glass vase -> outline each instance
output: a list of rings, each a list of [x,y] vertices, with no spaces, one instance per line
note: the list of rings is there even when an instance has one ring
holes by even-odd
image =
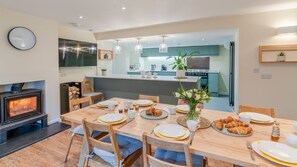
[[[200,113],[197,111],[196,110],[198,103],[191,104],[190,102],[189,107],[189,112],[188,112],[186,117],[188,121],[189,120],[193,120],[201,122],[200,121]]]

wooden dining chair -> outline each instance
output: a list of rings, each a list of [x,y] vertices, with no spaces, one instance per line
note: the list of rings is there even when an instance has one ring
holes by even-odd
[[[139,95],[138,99],[152,100],[153,102],[158,103],[160,102],[160,97],[158,96],[153,96],[140,94]]]
[[[124,136],[119,135],[115,135],[112,125],[108,124],[102,124],[90,122],[83,119],[82,123],[84,128],[86,144],[87,144],[87,154],[92,156],[86,156],[84,166],[109,166],[126,167],[130,167],[142,154],[142,144],[140,141]],[[108,133],[108,137],[104,137],[99,140],[95,139],[91,136],[91,132],[95,130]],[[131,154],[127,154],[128,151]]]
[[[244,112],[253,112],[262,114],[270,116],[273,118],[277,117],[276,116],[274,108],[262,108],[250,106],[239,105],[239,113]]]
[[[182,100],[182,99],[178,99],[178,101],[177,105],[182,105],[186,103]]]
[[[83,135],[83,129],[82,125],[78,125],[78,126],[74,124],[71,124],[71,129],[70,131],[72,132],[70,140],[68,146],[66,154],[64,161],[65,162],[66,162],[70,151],[70,149],[72,145],[73,139],[75,135]],[[83,97],[85,98],[73,99],[75,100],[70,100],[69,104],[70,112],[74,111],[80,108],[80,105],[83,104],[88,103],[88,105],[92,105],[93,103],[91,99],[91,97]]]
[[[148,133],[144,133],[143,136],[143,157],[144,167],[148,167],[152,166],[157,167],[185,167],[183,166],[189,167],[196,166],[194,167],[200,166],[202,167],[204,162],[203,161],[203,157],[202,157],[198,155],[191,154],[190,151],[188,143],[186,143],[182,141],[170,141],[152,136],[147,134]],[[157,149],[155,153],[153,157],[152,153],[152,146],[157,147]],[[180,158],[182,160],[180,161],[169,156],[167,155],[175,155],[176,158]]]
[[[82,97],[91,97],[92,101],[99,99],[102,100],[104,99],[104,96],[102,92],[94,92],[94,89],[93,84],[90,80],[85,78],[81,83],[82,93]]]

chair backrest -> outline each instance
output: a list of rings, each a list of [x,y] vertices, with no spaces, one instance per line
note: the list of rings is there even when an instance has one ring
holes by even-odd
[[[94,92],[93,84],[90,80],[85,78],[81,83],[82,93],[82,94],[90,92]]]
[[[153,96],[140,94],[139,95],[138,99],[142,99],[151,100],[154,102],[159,103],[160,101],[160,97],[158,96]]]
[[[178,99],[178,105],[182,105],[186,103],[181,99]]]
[[[87,154],[91,154],[93,152],[93,148],[95,147],[100,149],[112,152],[114,152],[115,157],[115,161],[118,167],[120,164],[120,162],[122,159],[120,152],[120,150],[117,142],[116,139],[114,131],[111,124],[104,124],[94,123],[87,121],[85,120],[87,119],[83,119],[82,123],[83,125],[87,147]],[[107,132],[110,138],[111,143],[103,142],[98,139],[93,138],[91,135],[93,131]]]
[[[81,104],[88,103],[90,104],[88,105],[92,105],[93,103],[92,99],[89,97],[83,97],[85,98],[80,98],[72,100],[69,101],[69,108],[71,113],[72,111],[76,110],[75,106],[77,106]]]
[[[274,118],[276,117],[274,108],[262,108],[250,106],[247,106],[239,105],[239,113],[244,112],[253,112],[262,114],[270,116]]]
[[[143,136],[143,155],[144,167],[154,166],[163,167],[183,167],[185,166],[177,165],[163,161],[153,157],[151,154],[152,154],[151,147],[154,146],[168,150],[179,152],[183,152],[185,153],[186,165],[187,167],[191,167],[192,165],[192,159],[188,143],[186,143],[182,141],[170,141],[159,138],[149,135],[146,133],[144,133]]]

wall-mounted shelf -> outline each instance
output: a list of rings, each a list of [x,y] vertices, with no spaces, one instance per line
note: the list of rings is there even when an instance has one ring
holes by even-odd
[[[114,58],[114,54],[113,51],[109,50],[105,50],[99,49],[98,52],[98,59],[101,60],[112,60]]]
[[[290,45],[261,45],[259,48],[259,59],[260,63],[297,63],[297,44],[292,44]],[[284,61],[279,61],[277,56],[280,52],[284,52],[286,56]]]

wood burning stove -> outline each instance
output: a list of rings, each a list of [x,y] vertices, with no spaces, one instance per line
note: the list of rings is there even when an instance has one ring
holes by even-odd
[[[10,123],[18,121],[24,119],[31,116],[38,115],[42,114],[41,103],[41,90],[30,89],[15,93],[9,92],[1,93],[0,96],[0,102],[1,110],[0,114],[1,118],[0,123],[1,125]]]
[[[42,91],[37,89],[25,89],[27,90],[16,91],[4,92],[0,93],[0,144],[6,141],[6,132],[21,126],[41,120],[42,126],[47,126],[47,116],[42,110],[42,104],[41,100],[42,95]]]

